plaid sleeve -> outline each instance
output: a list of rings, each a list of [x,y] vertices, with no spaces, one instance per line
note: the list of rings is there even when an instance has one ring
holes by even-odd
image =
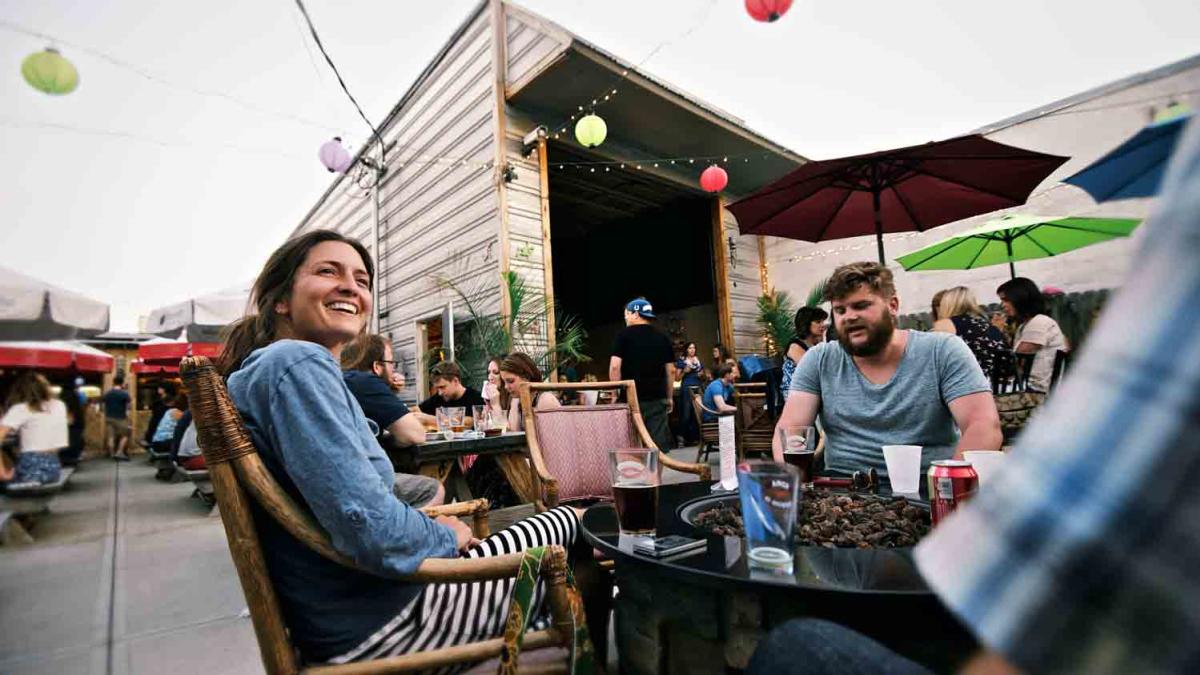
[[[1144,245],[1131,277],[1110,305],[1070,375],[1031,424],[989,487],[937,529],[916,550],[917,565],[932,588],[986,645],[1029,672],[1200,672],[1200,537],[1196,529],[1200,516],[1200,269],[1192,257],[1200,247],[1200,125],[1193,123],[1169,173],[1160,209],[1145,226]]]

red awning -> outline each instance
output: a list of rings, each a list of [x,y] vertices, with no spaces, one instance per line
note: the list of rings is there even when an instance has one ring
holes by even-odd
[[[150,364],[139,360],[131,364],[131,372],[136,375],[161,374],[172,375],[176,375],[180,372],[178,366]]]
[[[13,342],[0,342],[0,367],[30,368],[48,370],[64,370],[97,373],[110,373],[114,367],[115,359],[107,353],[84,344],[66,341],[15,341]]]
[[[146,364],[172,366],[177,367],[181,359],[190,356],[203,356],[215,359],[220,353],[222,345],[218,343],[153,341],[139,345],[138,350],[139,359]]]

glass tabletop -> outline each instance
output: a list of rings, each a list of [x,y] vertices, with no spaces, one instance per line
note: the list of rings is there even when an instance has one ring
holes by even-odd
[[[633,545],[648,538],[619,534],[615,508],[609,503],[596,504],[586,510],[583,520],[584,535],[591,544],[621,564],[626,563],[652,565],[699,582],[725,587],[730,583],[852,593],[929,595],[930,591],[917,571],[909,548],[884,549],[831,548],[793,545],[794,562],[792,574],[778,574],[749,568],[743,538],[705,534],[684,521],[678,512],[696,500],[713,497],[708,482],[691,482],[660,486],[656,528],[658,537],[674,534],[706,539],[706,547],[695,552],[667,559],[656,559],[634,552]]]

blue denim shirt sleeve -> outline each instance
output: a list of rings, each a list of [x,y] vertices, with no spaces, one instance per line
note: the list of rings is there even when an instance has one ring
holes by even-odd
[[[426,557],[455,557],[457,549],[453,532],[394,497],[391,487],[373,464],[382,451],[366,427],[365,418],[344,383],[340,371],[330,353],[317,345],[310,345],[303,359],[287,359],[278,373],[273,373],[268,406],[266,426],[284,467],[321,525],[330,535],[335,548],[369,570],[385,576],[412,574]]]

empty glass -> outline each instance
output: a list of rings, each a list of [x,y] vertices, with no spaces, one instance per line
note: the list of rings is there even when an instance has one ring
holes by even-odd
[[[451,422],[450,409],[445,407],[439,407],[435,409],[435,414],[438,430],[444,433],[451,430]]]
[[[490,425],[490,408],[485,405],[476,405],[472,407],[472,413],[473,427],[475,431],[482,432],[486,430]]]
[[[796,519],[800,480],[798,471],[789,465],[763,461],[739,463],[738,469],[739,495],[750,567],[782,574],[791,574],[793,570],[792,540]]]

